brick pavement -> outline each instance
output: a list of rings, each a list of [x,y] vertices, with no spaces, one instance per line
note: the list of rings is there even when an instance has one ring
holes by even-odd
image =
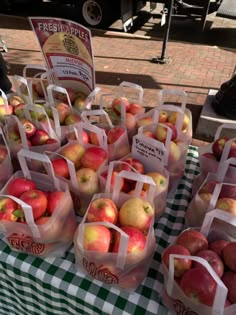
[[[194,119],[194,130],[196,125],[201,109],[209,90],[219,88],[220,84],[226,80],[231,76],[236,64],[236,51],[230,38],[225,43],[226,35],[222,38],[223,46],[219,46],[219,36],[214,36],[217,43],[214,46],[214,38],[209,37],[209,33],[205,34],[202,40],[198,30],[191,26],[190,30],[183,29],[185,40],[180,39],[177,26],[174,31],[170,32],[170,38],[167,47],[166,56],[170,58],[170,63],[163,65],[151,63],[152,56],[161,55],[162,43],[161,31],[157,32],[155,37],[144,33],[137,32],[133,34],[125,34],[120,32],[96,30],[92,30],[92,38],[96,77],[97,86],[101,87],[104,92],[111,92],[121,81],[129,81],[143,86],[144,90],[144,106],[155,106],[157,102],[157,91],[164,88],[183,89],[188,93],[188,107],[193,111]],[[5,56],[10,68],[9,73],[10,79],[13,74],[17,74],[21,75],[23,67],[27,64],[43,64],[44,60],[35,37],[30,27],[27,19],[7,16],[1,16],[0,33],[0,37],[6,41],[9,51]],[[228,31],[235,34],[235,28],[229,28]],[[221,34],[227,34],[227,26]],[[193,41],[196,34],[196,42]],[[179,101],[173,99],[169,101]]]

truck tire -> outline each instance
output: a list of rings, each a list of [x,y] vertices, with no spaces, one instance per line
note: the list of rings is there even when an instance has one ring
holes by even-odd
[[[100,27],[107,27],[116,17],[118,13],[118,17],[120,13],[121,12],[116,12],[120,9],[114,7],[109,0],[79,0],[77,5],[77,11],[79,14],[79,21],[86,26],[99,28]]]

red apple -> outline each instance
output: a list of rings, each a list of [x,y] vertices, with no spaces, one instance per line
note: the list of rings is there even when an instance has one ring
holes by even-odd
[[[71,113],[67,115],[64,121],[64,124],[67,125],[73,125],[81,121],[81,119],[79,115],[74,113]]]
[[[149,137],[155,139],[156,139],[156,138],[155,134],[150,131],[143,131],[143,135],[147,137]]]
[[[168,112],[163,110],[162,109],[159,113],[158,121],[159,123],[163,123],[167,122],[168,118]]]
[[[119,127],[114,127],[110,129],[109,130],[107,134],[107,138],[108,144],[112,144],[114,143],[124,134],[125,130],[123,128]]]
[[[208,247],[209,249],[214,251],[216,253],[221,257],[222,257],[222,252],[224,248],[228,243],[229,245],[229,241],[224,240],[222,239],[218,239],[220,240],[216,240],[209,243],[209,247]]]
[[[58,113],[60,124],[63,125],[67,116],[69,115],[71,110],[68,104],[64,103],[60,102],[62,103],[58,103],[55,107]]]
[[[135,103],[130,103],[129,109],[128,111],[132,114],[134,115],[144,113],[145,110],[143,106],[139,104]]]
[[[121,163],[118,167],[119,171],[125,170],[126,171],[133,171],[134,168],[138,173],[143,174],[144,174],[144,167],[143,163],[139,160],[133,157],[129,157],[124,159],[120,162],[124,162],[128,164]]]
[[[230,198],[219,198],[216,203],[215,208],[217,208],[228,212],[234,215],[236,215],[236,199]]]
[[[108,157],[108,153],[103,148],[97,147],[89,147],[87,148],[86,148],[84,153],[81,159],[81,163],[82,167],[90,168],[96,171],[105,163]]]
[[[230,303],[235,304],[236,302],[236,273],[231,271],[225,271],[221,279],[227,288],[228,290],[227,300],[228,299]]]
[[[135,115],[132,114],[128,112],[126,112],[125,115],[125,125],[128,131],[132,131],[131,132],[135,130],[136,126],[136,120]]]
[[[43,98],[45,97],[46,87],[47,89],[48,84],[47,80],[43,80],[35,82],[34,89],[39,96]]]
[[[13,111],[14,115],[18,116],[19,117],[22,115],[24,106],[26,105],[25,103],[21,103],[19,104],[14,107],[13,106]]]
[[[142,231],[134,227],[128,226],[123,226],[125,227],[121,227],[121,230],[126,233],[129,237],[128,247],[127,249],[127,253],[132,253],[137,254],[143,251],[145,247],[146,243],[146,238]],[[114,239],[114,243],[112,251],[114,253],[118,253],[119,249],[120,239],[120,232],[116,231],[115,232]]]
[[[125,112],[128,112],[129,111],[130,103],[126,97],[118,97],[114,99],[113,99],[111,103],[111,107],[114,112],[118,115],[120,116],[121,114],[121,106],[123,105],[125,109]]]
[[[0,143],[0,163],[1,163],[5,160],[8,155],[8,151],[5,145],[1,145]]]
[[[65,196],[65,192],[63,191],[52,191],[48,192],[47,201],[47,211],[51,216],[54,211],[60,204]]]
[[[22,118],[20,119],[20,123],[21,123],[23,127],[27,138],[30,138],[35,134],[36,130],[36,126],[30,121],[26,119]]]
[[[99,140],[98,135],[95,131],[91,131],[89,134],[89,138],[90,142],[89,140],[90,143],[98,146],[99,144]],[[102,128],[100,128],[104,131],[105,131],[106,134],[106,129]]]
[[[202,258],[206,260],[218,276],[221,278],[224,272],[224,264],[222,260],[218,254],[212,250],[208,249],[204,250],[201,250],[194,255]],[[201,263],[194,261],[193,262],[193,267],[205,268]]]
[[[58,140],[54,138],[49,138],[44,142],[46,143],[42,143],[46,145],[48,144],[52,144],[57,143],[58,145],[59,140]]]
[[[34,219],[36,219],[43,215],[46,211],[48,202],[45,193],[42,191],[37,189],[33,189],[25,192],[19,198],[32,207],[32,211]]]
[[[106,198],[101,197],[96,199],[91,202],[88,208],[87,212],[87,216],[86,218],[88,222],[109,222],[113,224],[116,224],[118,216],[118,210],[115,204],[112,200],[113,199]]]
[[[83,246],[84,250],[89,250],[99,252],[108,252],[110,247],[111,239],[111,234],[110,230],[106,227],[101,225],[97,225],[91,226],[87,225],[84,229],[84,241]]]
[[[55,175],[58,176],[63,177],[67,179],[69,179],[70,176],[69,171],[68,165],[65,159],[63,158],[57,157],[59,158],[56,158],[51,161],[54,172]]]
[[[72,104],[75,100],[76,96],[76,92],[74,91],[75,90],[69,87],[67,87],[66,90],[68,94],[70,101]],[[67,100],[67,95],[64,93],[59,92],[57,95],[57,99],[58,99],[63,102],[65,103],[69,100]]]
[[[62,155],[74,163],[76,169],[78,169],[81,165],[81,159],[85,152],[85,151],[84,147],[80,144],[76,142],[72,142],[74,143],[69,143],[69,144],[62,147],[60,154]]]
[[[33,146],[44,145],[45,143],[50,137],[47,131],[46,131],[42,129],[37,129],[33,135],[33,136],[30,137],[30,141]]]
[[[166,123],[159,124],[157,125],[155,135],[157,140],[163,142],[167,141],[166,140],[168,130],[167,129],[165,126],[169,127],[171,130],[172,131],[171,140],[175,140],[177,137],[177,131],[176,126],[168,122],[164,122]]]
[[[190,229],[188,229],[184,231],[177,237],[176,243],[179,245],[181,245],[187,248],[191,254],[192,255],[194,255],[201,250],[209,249],[208,248],[208,241],[204,235],[200,232],[196,230]]]
[[[137,228],[141,230],[145,230],[149,228],[152,219],[155,214],[155,211],[152,205],[147,201],[141,198],[137,197],[131,197],[131,198],[124,202],[121,206],[119,212],[119,222],[121,226],[132,226]]]
[[[182,255],[191,256],[191,255],[187,248],[177,244],[172,244],[174,245],[171,245],[165,249],[162,255],[162,261],[166,266],[169,270],[169,266],[170,256],[171,254],[175,254]],[[177,277],[181,277],[186,271],[190,269],[192,265],[192,261],[191,259],[175,258],[174,259],[174,276]]]
[[[206,182],[200,187],[198,194],[199,192],[199,194],[204,193],[208,193],[212,194],[215,188],[216,184],[220,183],[220,182],[215,180],[211,180]]]
[[[149,172],[144,175],[146,175],[151,177],[156,185],[156,190],[160,193],[166,190],[167,192],[168,186],[168,181],[166,177],[162,174],[158,172]],[[143,188],[145,191],[149,189],[149,184],[144,183]]]
[[[113,191],[115,184],[116,177],[119,173],[119,171],[117,170],[113,170],[111,175],[110,190]],[[108,173],[107,169],[106,171],[102,172],[100,176],[104,178],[106,182],[108,174]],[[122,190],[124,185],[124,178],[121,178],[120,185],[119,189]]]
[[[222,137],[217,139],[213,142],[212,147],[212,151],[215,156],[217,160],[220,160],[221,156],[222,155],[225,144],[229,139],[229,137]]]
[[[8,197],[1,197],[0,200],[0,220],[12,221],[13,222],[17,221],[19,219],[22,221],[24,221],[24,213],[20,206],[14,201]]]
[[[16,177],[13,179],[11,179],[6,188],[6,192],[9,196],[10,195],[14,196],[18,198],[26,191],[36,189],[36,185],[35,182],[29,179],[25,178]]]
[[[206,152],[202,154],[202,157],[204,157],[211,160],[217,160],[215,156],[212,152]]]
[[[236,242],[231,242],[225,246],[222,251],[222,257],[225,265],[232,271],[236,272]]]
[[[76,171],[76,177],[77,179],[79,192],[82,193],[92,195],[99,192],[99,184],[97,172],[90,168],[84,168],[82,167]]]
[[[3,119],[4,119],[4,116],[7,115],[12,115],[13,113],[13,107],[12,105],[8,105],[6,109],[6,106],[4,105],[0,105],[0,118]]]
[[[144,118],[140,118],[137,123],[138,127],[142,127],[143,126],[152,124],[154,122],[152,117],[142,117]]]
[[[224,183],[221,188],[220,195],[219,193],[219,198],[231,198],[236,199],[236,185],[234,184],[228,184]]]
[[[212,306],[213,304],[216,292],[216,288],[217,286],[216,282],[209,273],[206,268],[192,268],[185,272],[182,277],[180,281],[180,287],[183,291],[185,295],[195,303],[198,304],[203,304],[208,306]]]

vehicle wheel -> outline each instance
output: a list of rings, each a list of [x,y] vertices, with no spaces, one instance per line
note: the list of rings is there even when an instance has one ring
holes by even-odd
[[[81,23],[87,26],[96,27],[108,26],[111,22],[114,17],[116,13],[115,11],[114,13],[111,5],[109,1],[101,0],[81,0],[78,5],[79,13],[83,22]]]

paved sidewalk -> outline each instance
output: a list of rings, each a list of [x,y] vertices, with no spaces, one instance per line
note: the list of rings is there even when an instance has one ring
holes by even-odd
[[[127,81],[139,84],[144,88],[144,106],[156,106],[158,90],[165,88],[184,89],[188,95],[188,107],[193,111],[194,125],[194,131],[203,104],[208,93],[209,89],[218,89],[221,83],[230,78],[236,65],[236,47],[235,36],[226,41],[227,33],[236,35],[236,30],[233,26],[224,28],[220,27],[222,38],[222,46],[218,45],[220,37],[216,36],[214,45],[214,36],[210,37],[210,31],[203,35],[189,22],[185,24],[191,28],[182,29],[182,40],[179,33],[182,26],[175,22],[172,26],[165,56],[170,57],[170,63],[163,65],[152,63],[151,59],[155,56],[161,56],[163,29],[158,28],[158,20],[157,18],[155,36],[146,34],[140,27],[139,32],[126,34],[122,32],[96,30],[92,30],[92,36],[97,86],[101,87],[104,92],[109,92],[117,86],[121,81]],[[13,74],[22,75],[23,67],[27,64],[44,64],[44,60],[35,37],[31,29],[27,19],[7,16],[1,16],[0,37],[6,41],[9,51],[5,56],[10,67],[9,72],[10,79]],[[212,34],[217,34],[216,27]],[[155,20],[151,17],[150,21]]]

